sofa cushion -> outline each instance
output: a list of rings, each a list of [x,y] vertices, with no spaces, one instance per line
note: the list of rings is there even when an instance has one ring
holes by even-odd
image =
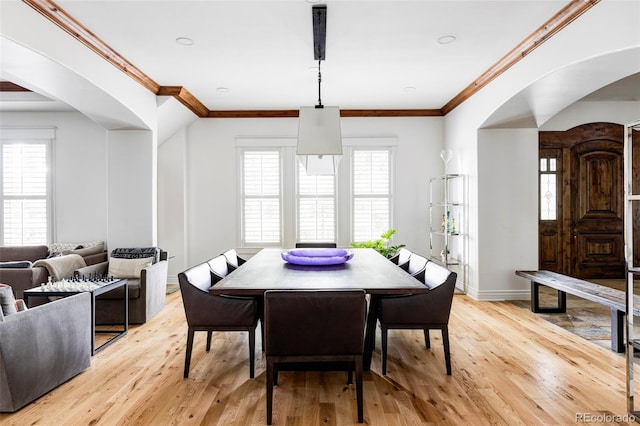
[[[14,261],[0,262],[0,268],[28,268],[32,267],[32,262],[27,260],[23,260],[25,261]]]
[[[61,255],[70,254],[77,254],[84,257],[95,254],[102,253],[104,250],[104,242],[99,242],[98,244],[87,247],[78,248],[70,250],[63,250]]]
[[[34,246],[0,246],[0,261],[4,262],[11,261],[22,261],[27,260],[34,262],[37,260],[47,258],[49,251],[48,245],[36,245]]]
[[[140,297],[140,289],[141,291],[140,279],[127,279],[127,283],[128,299],[136,299]],[[118,287],[112,291],[98,296],[97,295],[96,299],[122,299],[124,295],[124,287]]]
[[[140,278],[141,270],[151,265],[153,261],[151,257],[135,259],[127,259],[111,257],[109,261],[108,275],[112,276],[115,278]]]
[[[0,309],[4,316],[11,315],[17,313],[15,300],[12,288],[9,286],[4,284],[0,284]]]

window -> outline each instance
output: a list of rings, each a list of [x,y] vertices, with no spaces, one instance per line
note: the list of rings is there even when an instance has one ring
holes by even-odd
[[[296,161],[297,167],[297,222],[298,226],[297,233],[297,240],[301,242],[336,242],[335,183],[335,176],[322,175],[316,176],[309,176],[300,161]]]
[[[250,150],[242,150],[242,242],[247,245],[260,245],[281,244],[281,191],[280,150]]]
[[[540,192],[540,220],[557,220],[557,162],[556,158],[540,158],[540,184],[539,188]]]
[[[0,175],[2,180],[0,199],[2,204],[2,245],[24,245],[47,244],[49,240],[50,230],[50,208],[49,198],[50,186],[48,170],[49,143],[40,141],[14,140],[2,140],[0,153],[2,171]]]
[[[238,234],[241,247],[292,247],[297,243],[334,242],[340,246],[346,246],[353,241],[363,241],[379,238],[381,234],[392,227],[392,154],[396,142],[394,138],[347,138],[343,140],[344,153],[336,175],[308,175],[296,156],[296,138],[238,138],[235,143],[238,148],[238,207],[241,213]]]
[[[353,196],[352,219],[352,241],[365,241],[378,238],[384,232],[390,228],[391,194],[391,151],[387,148],[374,150],[364,149],[352,149],[352,192]]]

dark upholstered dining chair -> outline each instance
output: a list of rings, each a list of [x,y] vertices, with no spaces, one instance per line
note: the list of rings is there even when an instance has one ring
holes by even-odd
[[[302,243],[296,243],[296,248],[336,248],[337,244],[336,243],[326,242],[314,242],[304,243],[300,242]]]
[[[254,378],[255,331],[258,319],[258,313],[257,302],[252,298],[213,295],[208,292],[212,285],[212,273],[210,267],[207,263],[202,263],[178,274],[180,288],[188,325],[188,332],[184,373],[184,378],[188,378],[194,335],[196,331],[207,331],[206,351],[210,352],[212,331],[248,331],[249,343],[250,378]]]
[[[227,275],[237,269],[228,260],[228,258],[224,253],[208,261],[207,262],[211,270],[212,278],[212,285],[214,285],[221,280]],[[257,304],[257,311],[260,322],[262,349],[263,353],[265,349],[263,310],[264,308],[263,297],[261,296],[253,296],[253,298]],[[251,295],[246,297],[252,297]]]
[[[364,334],[366,311],[365,290],[331,291],[327,290],[303,291],[272,290],[265,292],[266,356],[267,369],[266,386],[267,396],[266,400],[267,408],[266,421],[269,426],[272,422],[273,386],[278,383],[278,371],[282,364],[295,363],[348,363],[350,368],[355,367],[358,422],[363,423],[362,371],[363,367]]]
[[[395,296],[386,296],[381,298],[378,313],[378,319],[380,323],[382,332],[382,374],[386,376],[387,366],[387,335],[389,329],[423,329],[426,348],[430,348],[429,329],[441,329],[442,335],[447,375],[451,375],[451,364],[448,329],[448,322],[457,278],[457,274],[430,260],[425,267],[424,282],[429,292],[422,294]]]

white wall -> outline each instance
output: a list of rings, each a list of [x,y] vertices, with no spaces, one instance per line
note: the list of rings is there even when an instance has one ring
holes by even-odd
[[[186,162],[187,130],[183,128],[177,132],[162,145],[158,151],[159,170],[158,179],[158,245],[169,252],[168,283],[178,283],[177,274],[187,268],[186,237],[186,188]]]
[[[107,209],[106,130],[78,112],[39,113],[11,113],[3,112],[0,116],[0,127],[56,127],[56,138],[53,148],[53,165],[55,173],[54,190],[54,223],[53,236],[54,242],[85,242],[99,240],[107,241]]]
[[[107,184],[108,238],[110,248],[125,247],[144,247],[157,245],[157,184],[156,180],[157,160],[157,147],[153,132],[142,130],[132,130],[128,131],[110,130],[107,134]]]
[[[623,125],[640,119],[640,102],[589,102],[584,101],[577,102],[560,112],[539,128],[543,131],[564,131],[583,124],[598,122],[604,122],[615,123]]]
[[[478,183],[478,240],[482,242],[478,254],[478,283],[491,283],[491,285],[469,286],[468,293],[477,300],[497,300],[501,299],[520,300],[529,298],[530,293],[528,284],[514,276],[514,270],[520,269],[529,270],[538,268],[538,201],[537,196],[538,180],[538,129],[506,129],[504,130],[480,130],[478,138],[478,174],[483,177]],[[491,245],[485,245],[489,240]]]
[[[162,221],[163,225],[171,227],[160,231],[162,235],[171,234],[172,238],[162,241],[162,245],[172,253],[186,253],[183,269],[196,264],[239,244],[238,176],[236,138],[280,137],[295,138],[297,134],[297,119],[273,119],[199,119],[187,129],[186,140],[178,135],[160,146],[159,163],[159,175],[175,173],[179,168],[180,156],[176,153],[184,147],[186,158],[186,197],[186,230],[179,229],[184,225],[179,221]],[[397,145],[395,152],[396,175],[394,201],[394,226],[397,230],[394,242],[407,244],[411,249],[428,255],[428,177],[443,174],[443,164],[439,157],[443,139],[441,118],[347,118],[342,120],[342,133],[344,138],[372,137],[391,137],[396,139]],[[159,187],[159,199],[168,198],[172,193],[177,204],[180,191],[166,182]],[[172,246],[182,240],[178,235],[184,231],[185,248]],[[173,204],[168,210],[175,214],[182,208]]]

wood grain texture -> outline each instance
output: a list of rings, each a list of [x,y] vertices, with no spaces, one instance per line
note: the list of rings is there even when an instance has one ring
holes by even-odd
[[[453,304],[450,328],[453,375],[448,377],[443,370],[442,340],[439,333],[432,333],[432,350],[424,349],[421,331],[391,331],[389,335],[388,376],[381,377],[379,350],[375,352],[371,371],[364,374],[364,424],[375,425],[489,425],[574,424],[579,413],[626,415],[625,373],[624,358],[548,322],[508,302],[476,302],[463,295],[455,295]],[[141,425],[197,424],[216,425],[265,425],[265,362],[261,352],[256,352],[256,379],[248,379],[247,338],[245,333],[214,333],[211,352],[205,353],[205,335],[196,336],[190,378],[182,378],[187,327],[180,292],[168,295],[166,307],[148,324],[132,327],[127,336],[93,357],[91,368],[14,414],[0,414],[0,425],[44,424]],[[279,386],[274,389],[274,425],[357,425],[355,388],[347,385],[344,372],[285,372],[280,373]]]

